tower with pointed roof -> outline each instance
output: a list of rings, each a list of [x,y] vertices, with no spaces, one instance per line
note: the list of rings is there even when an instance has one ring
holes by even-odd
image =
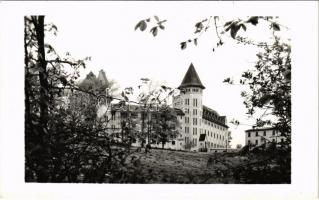
[[[198,145],[198,141],[200,133],[200,122],[202,110],[202,97],[203,91],[205,87],[202,83],[194,67],[193,63],[191,63],[182,81],[182,82],[178,88],[180,91],[180,95],[174,98],[174,106],[183,110],[185,115],[183,122],[181,126],[181,130],[184,134],[183,141],[179,143],[181,149],[186,149],[190,148],[192,149]]]
[[[206,149],[209,151],[215,149],[215,148],[220,149],[225,148],[227,141],[228,128],[225,116],[221,116],[214,110],[202,104],[203,92],[205,88],[200,79],[197,73],[193,64],[191,63],[181,83],[178,88],[181,93],[173,98],[173,107],[183,110],[185,114],[184,116],[181,116],[180,135],[176,140],[176,149],[180,149],[197,150]]]

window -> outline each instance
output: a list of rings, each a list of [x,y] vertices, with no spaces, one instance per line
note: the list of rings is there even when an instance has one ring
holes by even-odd
[[[271,139],[273,140],[271,141],[275,143],[275,139]]]
[[[193,118],[193,124],[194,126],[197,125],[197,118]]]
[[[264,131],[263,136],[266,136],[266,131]]]
[[[256,138],[258,135],[258,130],[256,133]]]
[[[251,133],[249,131],[247,135],[249,136],[247,137],[251,137]]]
[[[273,130],[273,136],[275,136],[275,130]]]
[[[255,140],[255,144],[258,145],[258,140]]]
[[[281,143],[285,142],[284,141],[283,137],[282,139],[281,137]]]
[[[249,139],[248,142],[249,146],[251,143],[251,141]]]
[[[193,135],[197,135],[197,128],[193,128]]]
[[[189,127],[185,127],[185,133],[189,133]]]
[[[175,141],[172,141],[172,145],[175,145]]]
[[[185,105],[189,105],[189,99],[187,99],[189,98],[185,99]]]

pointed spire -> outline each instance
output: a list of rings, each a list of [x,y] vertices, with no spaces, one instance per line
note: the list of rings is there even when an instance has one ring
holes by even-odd
[[[97,79],[103,84],[107,84],[108,82],[107,77],[106,79],[106,75],[103,69],[99,71],[98,78]]]
[[[202,89],[206,89],[205,88],[201,82],[197,73],[192,63],[191,63],[185,75],[181,84],[178,88],[179,89],[181,89],[187,87],[198,87]]]

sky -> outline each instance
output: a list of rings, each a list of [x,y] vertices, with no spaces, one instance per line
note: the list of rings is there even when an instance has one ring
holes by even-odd
[[[222,82],[227,77],[239,78],[242,72],[254,66],[258,49],[253,46],[237,44],[230,38],[226,38],[222,47],[215,48],[214,53],[212,49],[218,40],[213,29],[203,34],[198,40],[198,46],[188,43],[188,47],[184,50],[180,50],[180,43],[194,37],[195,23],[215,14],[210,11],[209,4],[202,4],[195,6],[191,3],[185,3],[181,7],[178,2],[168,4],[161,4],[156,6],[148,3],[141,8],[135,5],[110,3],[106,6],[99,8],[95,7],[93,12],[88,15],[80,12],[64,15],[51,14],[46,16],[46,22],[55,24],[58,28],[58,36],[46,35],[46,41],[54,47],[61,56],[69,51],[74,58],[82,58],[91,55],[91,61],[87,63],[87,68],[80,71],[82,80],[91,71],[97,75],[101,68],[105,71],[107,78],[115,81],[120,90],[126,87],[137,87],[140,83],[140,79],[145,77],[159,83],[175,88],[179,86],[190,64],[192,62],[203,84],[206,88],[203,93],[203,104],[215,110],[221,115],[226,115],[228,122],[235,118],[244,124],[253,124],[253,120],[246,115],[246,109],[240,94],[243,90],[242,86],[231,86]],[[153,19],[154,14],[162,20],[168,20],[164,24],[166,30],[160,30],[155,38],[149,33],[149,28],[144,32],[133,30],[139,20],[149,18]],[[267,25],[262,23],[255,27],[251,25],[247,27],[247,32],[240,31],[237,33],[257,39],[257,41],[268,40],[271,34]],[[232,132],[232,147],[245,142],[245,130],[252,127],[243,125],[237,127],[228,123]],[[239,16],[220,16],[220,20],[235,19]]]

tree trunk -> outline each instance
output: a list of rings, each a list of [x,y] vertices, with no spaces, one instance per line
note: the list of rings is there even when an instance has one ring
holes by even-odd
[[[41,146],[43,151],[42,150],[43,161],[41,164],[43,168],[39,172],[41,175],[38,180],[40,182],[45,182],[49,181],[49,163],[51,158],[50,137],[48,133],[48,121],[49,99],[49,92],[48,83],[47,64],[45,58],[45,54],[44,31],[44,16],[34,16],[32,17],[35,29],[38,48],[37,57],[39,68],[40,93],[40,123],[41,127],[40,130],[42,142]]]
[[[47,77],[48,79],[47,68],[47,64],[45,58],[44,34],[44,16],[38,16],[36,21],[35,27],[36,31],[36,35],[38,43],[38,57],[39,67],[40,93],[40,121],[42,128],[46,130],[47,132],[48,115],[49,99],[48,82]]]

